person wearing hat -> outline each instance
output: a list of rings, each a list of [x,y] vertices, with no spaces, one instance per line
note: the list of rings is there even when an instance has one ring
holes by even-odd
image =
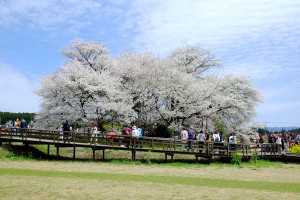
[[[133,146],[138,147],[139,140],[138,142],[139,133],[137,127],[134,125],[132,128],[131,136],[133,139]]]
[[[134,137],[138,137],[139,135],[139,133],[136,126],[134,125],[132,128],[131,136]]]

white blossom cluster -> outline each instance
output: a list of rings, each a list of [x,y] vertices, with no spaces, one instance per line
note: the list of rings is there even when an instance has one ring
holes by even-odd
[[[228,75],[222,76],[206,72],[220,65],[220,61],[215,59],[209,51],[197,45],[184,47],[176,49],[168,55],[163,57],[148,53],[141,54],[129,52],[124,53],[115,58],[109,56],[109,51],[103,43],[80,40],[76,40],[62,52],[68,59],[64,66],[55,73],[43,79],[40,87],[35,92],[42,97],[41,109],[36,118],[37,123],[44,127],[57,127],[65,120],[87,124],[95,123],[101,119],[116,122],[132,122],[140,124],[162,124],[168,127],[178,127],[183,124],[192,127],[199,127],[201,121],[216,117],[227,125],[232,127],[251,120],[255,113],[255,106],[262,98],[248,77]]]

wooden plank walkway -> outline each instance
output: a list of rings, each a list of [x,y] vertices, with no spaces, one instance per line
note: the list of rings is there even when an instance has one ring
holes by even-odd
[[[132,159],[135,160],[137,152],[148,152],[148,151],[165,154],[165,159],[171,158],[172,162],[175,154],[194,155],[197,161],[199,157],[207,158],[209,161],[213,157],[231,157],[231,153],[239,153],[243,158],[250,159],[255,152],[259,158],[283,158],[287,159],[291,156],[293,159],[300,160],[300,156],[296,155],[282,154],[280,145],[274,144],[263,144],[259,146],[255,144],[245,145],[247,144],[236,144],[216,142],[207,142],[201,143],[198,141],[184,142],[180,140],[172,138],[164,138],[144,137],[138,138],[132,137],[128,137],[117,135],[110,137],[105,134],[97,135],[93,137],[89,134],[85,133],[70,132],[64,135],[60,131],[29,129],[0,129],[0,145],[3,142],[20,142],[25,145],[38,144],[48,145],[47,153],[49,154],[50,145],[54,145],[56,149],[56,155],[59,159],[59,149],[61,148],[68,147],[73,148],[73,159],[75,159],[76,149],[78,147],[83,147],[90,148],[93,152],[93,159],[95,159],[95,151],[101,150],[103,155],[102,159],[105,159],[105,150],[108,149],[132,151]]]

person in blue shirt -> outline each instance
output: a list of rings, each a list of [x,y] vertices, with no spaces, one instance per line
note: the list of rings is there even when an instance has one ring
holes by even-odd
[[[138,130],[138,134],[139,140],[138,140],[140,148],[142,148],[141,137],[142,139],[143,133],[143,132],[141,128],[136,129]]]
[[[26,131],[24,130],[28,128],[27,125],[27,123],[25,119],[23,118],[21,118],[20,127],[21,128],[20,132],[23,134],[25,134]]]
[[[141,137],[142,137],[142,129],[140,128],[136,129],[138,130],[138,136]]]
[[[27,128],[27,123],[25,119],[23,117],[21,120],[20,128]]]
[[[189,127],[188,130],[188,149],[189,151],[192,147],[192,142],[194,138],[194,135],[191,129]]]

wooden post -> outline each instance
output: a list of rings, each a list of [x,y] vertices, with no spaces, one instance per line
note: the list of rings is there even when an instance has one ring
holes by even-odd
[[[230,152],[229,154],[230,147],[230,143],[228,141],[227,146],[227,154],[228,158],[229,156]]]
[[[212,163],[211,162],[212,157],[210,155],[208,158],[208,164]]]
[[[105,149],[103,149],[102,158],[102,160],[105,160]]]
[[[50,144],[48,144],[47,147],[47,155],[49,158],[50,150]]]
[[[95,160],[95,149],[93,147],[93,160]]]
[[[132,160],[135,160],[136,158],[136,154],[135,150],[132,150]]]
[[[244,143],[242,146],[242,151],[244,157],[244,150],[245,152],[244,147]]]
[[[151,139],[151,147],[153,151],[153,139]]]
[[[76,146],[74,144],[73,149],[73,159],[75,159],[75,154]]]
[[[10,138],[9,145],[11,145],[11,142],[13,134],[13,128],[11,128],[10,131]]]
[[[59,157],[59,145],[57,145],[56,148],[56,156],[58,160]]]
[[[25,156],[28,156],[28,144],[26,142],[24,148],[25,152]]]

